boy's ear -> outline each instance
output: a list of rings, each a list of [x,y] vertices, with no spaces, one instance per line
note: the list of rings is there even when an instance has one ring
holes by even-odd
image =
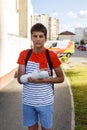
[[[31,42],[32,40],[32,34],[31,36]]]
[[[47,41],[47,37],[46,36],[45,41]]]
[[[45,40],[47,40],[47,36],[45,36]]]

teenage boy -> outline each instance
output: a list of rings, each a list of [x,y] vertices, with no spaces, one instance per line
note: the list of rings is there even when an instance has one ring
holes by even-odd
[[[56,75],[55,77],[50,76],[50,78],[34,79],[35,78],[28,77],[28,81],[27,83],[23,83],[23,112],[24,126],[28,126],[28,130],[38,130],[38,121],[40,121],[41,127],[42,130],[52,130],[52,126],[53,120],[52,122],[53,116],[53,109],[54,97],[52,85],[54,83],[60,83],[64,81],[64,76],[61,67],[60,68],[61,62],[58,57],[54,52],[50,51],[49,52],[49,53],[53,68]],[[18,82],[22,84],[20,77],[26,73],[27,74],[31,73],[35,70],[44,70],[49,72],[50,73],[49,65],[46,56],[46,49],[44,46],[45,41],[46,43],[47,37],[47,31],[46,27],[42,24],[40,23],[36,23],[38,24],[33,25],[31,29],[31,39],[33,43],[33,47],[32,52],[26,66],[25,63],[26,57],[29,50],[30,49],[24,50],[22,51],[19,56],[17,63],[19,64],[18,73]]]

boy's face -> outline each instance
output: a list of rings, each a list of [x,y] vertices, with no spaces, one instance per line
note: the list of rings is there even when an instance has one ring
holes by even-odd
[[[36,48],[40,48],[44,47],[44,43],[45,43],[47,39],[44,34],[43,32],[37,31],[39,32],[36,31],[35,30],[31,36],[31,39],[33,42],[34,47]]]

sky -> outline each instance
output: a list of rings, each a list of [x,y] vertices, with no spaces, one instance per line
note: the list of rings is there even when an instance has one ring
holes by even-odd
[[[87,27],[87,0],[31,0],[33,6],[34,12],[34,13],[39,14],[47,14],[52,17],[59,19],[60,27],[59,32],[68,31],[70,31],[75,32],[75,28],[78,27]]]

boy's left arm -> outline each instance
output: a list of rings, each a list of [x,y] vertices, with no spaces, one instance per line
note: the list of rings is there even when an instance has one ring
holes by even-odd
[[[46,78],[42,79],[36,79],[28,78],[29,83],[30,82],[37,83],[62,83],[64,80],[64,74],[60,66],[58,67],[57,67],[54,69],[56,76],[51,78],[48,78],[44,79]]]

